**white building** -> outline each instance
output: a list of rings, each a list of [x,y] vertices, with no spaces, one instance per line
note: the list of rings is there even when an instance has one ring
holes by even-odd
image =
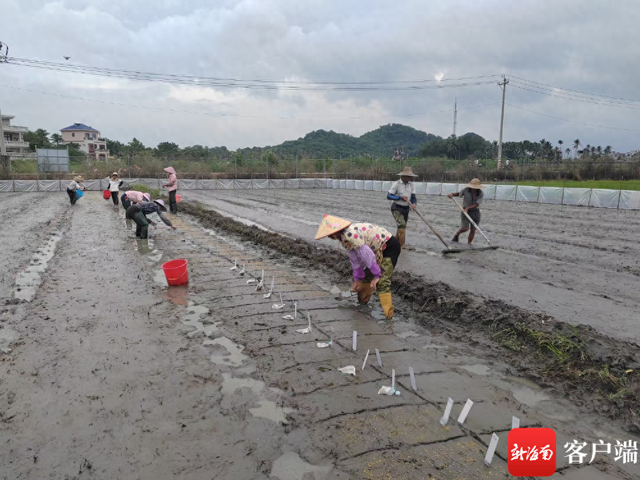
[[[4,143],[7,155],[11,157],[18,157],[29,153],[29,143],[24,140],[24,134],[28,132],[28,128],[21,126],[11,125],[11,120],[15,117],[11,115],[5,115],[1,115],[2,128],[4,135]]]
[[[105,160],[109,155],[106,142],[100,135],[99,131],[91,127],[81,123],[73,123],[75,124],[61,130],[64,144],[75,143],[79,144],[79,148],[88,155],[93,157],[97,160]]]

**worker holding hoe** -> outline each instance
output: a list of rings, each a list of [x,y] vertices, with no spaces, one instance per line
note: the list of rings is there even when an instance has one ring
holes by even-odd
[[[463,198],[463,209],[475,223],[476,225],[480,225],[481,215],[479,207],[483,199],[483,186],[478,178],[475,178],[459,192],[448,194],[449,198],[459,196]],[[461,214],[461,227],[451,240],[454,242],[459,242],[459,235],[471,229],[468,238],[468,245],[472,244],[475,235],[476,229],[463,212]]]
[[[392,200],[391,210],[397,224],[397,230],[396,237],[402,248],[405,248],[405,238],[407,222],[410,209],[415,210],[417,205],[415,186],[412,180],[418,175],[413,174],[411,167],[406,166],[400,174],[399,172],[400,179],[393,184],[388,193],[387,199]]]
[[[391,293],[391,280],[401,249],[400,242],[385,229],[378,226],[366,223],[356,223],[326,214],[321,222],[315,237],[316,241],[325,237],[340,241],[348,251],[353,273],[352,292],[357,292],[359,302],[365,304],[369,302],[373,291],[377,291],[386,319],[393,320],[394,311]]]
[[[168,218],[162,213],[167,211],[167,208],[162,200],[155,200],[152,202],[144,202],[131,205],[127,210],[126,218],[134,221],[137,225],[136,232],[136,238],[147,239],[148,237],[148,228],[149,224],[156,225],[153,221],[147,219],[147,215],[154,213],[156,213],[164,223],[173,229],[176,229]]]

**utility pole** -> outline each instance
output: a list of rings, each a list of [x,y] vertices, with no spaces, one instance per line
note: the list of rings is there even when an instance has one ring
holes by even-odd
[[[457,96],[454,101],[454,108],[453,127],[453,134],[454,138],[456,136],[457,124]]]
[[[0,111],[0,155],[6,155],[5,139],[4,134],[4,130],[2,121],[2,117],[1,110]]]
[[[509,82],[503,74],[503,81],[497,84],[501,87],[503,95],[502,96],[502,101],[501,118],[499,139],[498,150],[497,167],[499,171],[501,168],[502,147],[503,133],[504,115],[504,111],[506,91],[506,87]]]

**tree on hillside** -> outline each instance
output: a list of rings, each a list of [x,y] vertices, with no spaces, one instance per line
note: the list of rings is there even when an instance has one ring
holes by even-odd
[[[128,150],[133,153],[139,153],[145,150],[146,148],[143,143],[138,140],[138,139],[134,137],[130,143],[128,145]]]
[[[57,146],[63,141],[63,139],[61,135],[57,133],[53,133],[50,137],[52,142]]]
[[[179,146],[173,142],[162,142],[157,145],[154,153],[159,156],[165,157],[168,156],[174,156],[178,154],[180,150]]]
[[[126,153],[127,146],[121,142],[116,140],[111,140],[105,137],[106,145],[107,143],[107,148],[112,156],[120,156]]]
[[[24,136],[25,141],[29,142],[29,146],[30,150],[35,151],[36,148],[47,148],[51,147],[51,143],[49,140],[49,134],[46,130],[42,129],[38,129],[34,132],[30,131],[26,132]]]

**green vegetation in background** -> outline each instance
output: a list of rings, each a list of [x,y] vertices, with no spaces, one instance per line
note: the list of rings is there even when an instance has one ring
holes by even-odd
[[[11,161],[11,169],[12,173],[19,174],[38,174],[37,160],[33,159],[17,159]]]
[[[517,182],[518,185],[531,186],[554,187],[577,188],[612,189],[613,190],[640,190],[640,180],[586,180],[582,181],[570,180],[547,180],[543,181],[521,181]]]

